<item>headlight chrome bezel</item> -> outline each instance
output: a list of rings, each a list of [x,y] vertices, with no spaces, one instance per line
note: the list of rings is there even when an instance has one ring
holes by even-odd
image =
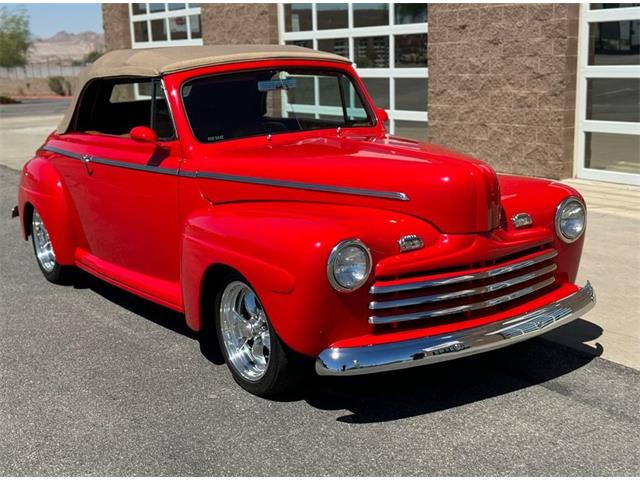
[[[357,290],[365,284],[369,278],[373,267],[373,263],[371,253],[369,249],[361,240],[355,238],[341,241],[336,245],[332,249],[327,262],[327,275],[329,282],[334,289],[340,292],[352,292]],[[366,274],[361,282],[352,288],[346,287],[339,283],[335,277],[334,264],[339,253],[345,248],[353,246],[359,248],[365,253],[367,260],[367,269]]]
[[[555,217],[555,229],[558,236],[562,241],[569,244],[573,243],[581,238],[586,230],[587,218],[587,213],[585,204],[577,196],[571,196],[564,199],[557,207]],[[561,227],[562,214],[566,207],[571,203],[575,203],[579,204],[583,212],[583,224],[581,232],[574,238],[566,236]]]

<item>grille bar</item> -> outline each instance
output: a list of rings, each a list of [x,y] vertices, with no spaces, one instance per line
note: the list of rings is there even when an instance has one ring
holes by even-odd
[[[556,264],[551,264],[540,269],[520,276],[479,287],[455,291],[403,299],[384,301],[371,301],[368,307],[372,310],[377,310],[420,305],[436,302],[457,299],[480,294],[493,292],[526,282],[555,271],[557,267]]]
[[[509,273],[529,267],[556,257],[558,253],[556,250],[548,250],[536,256],[518,262],[463,275],[444,277],[429,280],[409,282],[393,285],[373,285],[370,289],[370,294],[383,294],[416,290],[426,288],[443,286],[465,282],[489,278]]]
[[[510,301],[523,297],[548,286],[555,282],[555,278],[551,277],[535,284],[513,292],[494,298],[475,303],[426,311],[386,316],[369,316],[369,324],[379,325],[400,322],[424,319],[448,315],[487,308]]]

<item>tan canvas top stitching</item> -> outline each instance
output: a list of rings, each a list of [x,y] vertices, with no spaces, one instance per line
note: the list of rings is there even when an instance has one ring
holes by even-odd
[[[81,72],[75,94],[67,111],[57,129],[58,133],[66,133],[77,104],[79,94],[90,80],[101,77],[130,76],[155,77],[184,70],[206,66],[217,65],[247,61],[289,59],[320,60],[345,63],[352,63],[347,59],[337,55],[296,46],[282,45],[209,45],[205,46],[170,47],[162,48],[114,50],[106,53],[90,66]]]

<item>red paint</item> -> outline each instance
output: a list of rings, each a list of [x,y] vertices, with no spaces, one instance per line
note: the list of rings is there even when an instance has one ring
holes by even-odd
[[[80,133],[52,134],[44,145],[81,155],[124,163],[134,167],[156,166],[182,175],[166,175],[73,158],[41,149],[24,167],[19,193],[19,206],[22,214],[29,203],[37,208],[49,228],[59,263],[76,265],[120,287],[186,314],[187,324],[198,331],[202,324],[201,301],[213,301],[214,292],[202,292],[203,275],[213,266],[222,264],[238,270],[256,289],[278,334],[291,348],[313,357],[330,345],[364,345],[419,337],[480,325],[538,307],[572,293],[584,237],[569,246],[557,238],[553,224],[556,207],[563,198],[578,192],[557,182],[496,174],[486,163],[443,148],[387,135],[384,129],[385,113],[378,109],[376,126],[278,134],[200,145],[192,135],[180,98],[180,85],[193,77],[242,69],[287,66],[331,67],[353,75],[364,92],[364,87],[351,66],[313,61],[266,61],[201,68],[168,75],[164,80],[179,140],[161,142],[148,127],[135,127],[128,138]],[[368,323],[369,288],[377,276],[392,282],[399,277],[449,269],[462,273],[481,263],[530,249],[551,247],[558,251],[556,285],[523,302],[516,302],[489,314],[377,329]],[[339,293],[328,284],[325,265],[332,246],[347,238],[360,238],[371,250],[376,269],[366,285],[353,293]],[[406,193],[410,200],[406,201],[197,178],[196,171]],[[407,234],[419,234],[426,244],[421,250],[399,254],[396,240]],[[532,227],[515,231],[508,220],[518,212],[527,212],[534,218]]]
[[[158,139],[158,136],[154,130],[148,127],[144,126],[137,126],[132,129],[130,133],[131,139],[143,142],[156,143]]]

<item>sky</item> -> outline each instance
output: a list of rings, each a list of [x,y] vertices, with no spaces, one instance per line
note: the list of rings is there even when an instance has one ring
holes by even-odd
[[[44,4],[5,4],[11,11],[23,6],[29,14],[30,20],[30,29],[33,37],[47,38],[62,30],[72,33],[77,33],[87,31],[103,32],[102,24],[101,5],[98,3],[57,3],[48,3]]]

